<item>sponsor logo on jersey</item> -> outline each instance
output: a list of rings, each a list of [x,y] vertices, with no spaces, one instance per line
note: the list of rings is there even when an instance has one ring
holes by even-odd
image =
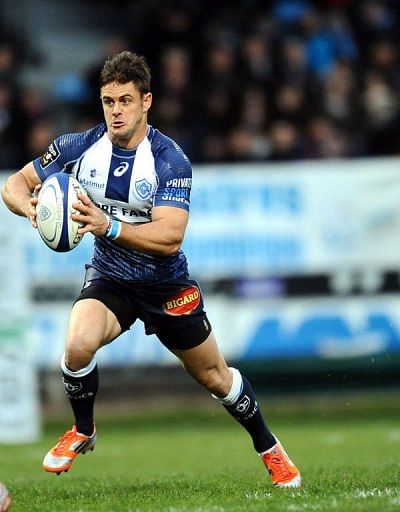
[[[165,301],[163,307],[164,312],[172,316],[189,315],[193,310],[197,308],[200,303],[201,297],[200,291],[197,287],[193,287],[187,288],[181,291]]]
[[[79,181],[81,182],[84,187],[100,189],[102,189],[106,186],[105,185],[104,183],[100,183],[90,180],[87,179],[83,177],[80,177]]]
[[[92,169],[88,172],[90,173],[90,177],[94,178],[95,177],[97,172],[96,169]]]
[[[60,152],[55,144],[56,143],[51,143],[48,148],[46,152],[40,159],[40,164],[42,169],[46,168],[48,166],[52,163],[60,156]]]
[[[121,164],[117,167],[114,169],[113,174],[115,177],[119,177],[123,176],[128,170],[129,168],[129,162],[121,162]]]
[[[148,198],[151,194],[152,188],[151,183],[149,183],[145,178],[141,180],[135,182],[135,187],[136,191],[138,194],[143,200]]]
[[[180,202],[189,205],[190,189],[186,188],[166,187],[161,199],[164,201]]]
[[[187,188],[191,188],[192,183],[192,179],[190,178],[174,178],[174,179],[167,181],[166,184],[167,187],[182,188],[182,187]]]

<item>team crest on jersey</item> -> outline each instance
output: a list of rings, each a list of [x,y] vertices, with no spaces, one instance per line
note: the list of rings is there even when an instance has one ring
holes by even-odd
[[[135,182],[135,187],[136,191],[142,200],[149,198],[151,194],[152,189],[152,185],[145,179],[140,180]]]
[[[90,172],[90,177],[94,178],[95,177],[97,172],[96,169],[91,169]]]
[[[46,168],[46,167],[52,163],[60,156],[60,152],[57,147],[54,143],[51,143],[48,148],[46,152],[40,159],[40,164],[42,169]]]
[[[196,287],[193,286],[185,289],[176,294],[164,302],[163,307],[164,312],[172,316],[189,315],[193,310],[197,308],[200,303],[201,297],[200,290]]]

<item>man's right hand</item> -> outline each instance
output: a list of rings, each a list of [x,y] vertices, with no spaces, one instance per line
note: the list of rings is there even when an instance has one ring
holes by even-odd
[[[37,228],[37,224],[36,220],[37,214],[36,208],[38,201],[38,196],[41,186],[41,184],[37,184],[34,190],[34,194],[30,200],[26,215],[29,220],[34,228]]]

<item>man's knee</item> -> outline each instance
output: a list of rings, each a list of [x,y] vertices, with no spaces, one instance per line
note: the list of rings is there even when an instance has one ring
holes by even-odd
[[[100,345],[97,341],[89,336],[85,336],[72,333],[68,337],[65,349],[65,363],[67,367],[73,371],[79,370],[87,366],[91,362],[97,351]]]
[[[192,376],[204,387],[209,391],[214,394],[218,396],[224,396],[228,393],[231,386],[231,376],[230,372],[228,368],[223,368],[216,366],[209,367],[203,368],[195,373],[197,374]]]

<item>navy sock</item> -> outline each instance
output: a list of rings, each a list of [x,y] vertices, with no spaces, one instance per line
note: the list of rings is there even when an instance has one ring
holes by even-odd
[[[74,377],[62,371],[64,387],[72,408],[75,418],[75,424],[78,432],[87,435],[93,434],[94,416],[94,405],[99,383],[99,376],[97,363],[94,368],[86,375],[78,377]]]
[[[268,428],[264,420],[258,403],[256,399],[255,394],[250,384],[245,377],[242,376],[242,387],[239,395],[234,403],[228,405],[223,403],[225,408],[247,431],[251,436],[255,450],[259,453],[266,451],[277,443],[275,438]]]

